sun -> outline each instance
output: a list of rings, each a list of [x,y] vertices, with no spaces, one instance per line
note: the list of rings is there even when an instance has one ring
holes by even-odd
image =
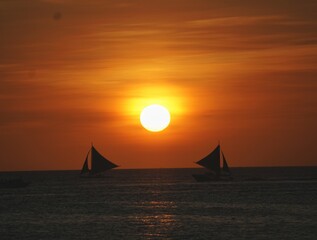
[[[160,105],[156,104],[155,104],[147,106],[143,109],[140,115],[140,121],[143,127],[147,130],[153,132],[159,132],[163,130],[169,125],[170,121],[170,114],[168,110],[164,107]]]

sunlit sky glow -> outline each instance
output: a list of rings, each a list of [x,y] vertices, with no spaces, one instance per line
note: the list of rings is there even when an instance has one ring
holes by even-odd
[[[317,31],[317,2],[313,0],[296,1],[268,0],[253,1],[215,0],[103,0],[17,0],[13,1],[5,0],[0,2],[0,148],[2,155],[0,170],[80,169],[91,141],[102,154],[124,168],[185,167],[195,167],[194,162],[204,156],[215,147],[219,139],[231,166],[259,166],[316,165],[317,107]],[[162,104],[168,108],[174,119],[167,129],[155,135],[145,132],[139,122],[139,114],[144,107],[153,103]]]

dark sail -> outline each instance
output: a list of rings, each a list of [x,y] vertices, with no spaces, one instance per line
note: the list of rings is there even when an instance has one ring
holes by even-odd
[[[228,181],[233,180],[233,179],[230,172],[228,164],[222,151],[221,151],[223,162],[222,170],[220,167],[221,156],[220,155],[220,145],[218,145],[211,153],[204,158],[197,162],[196,163],[206,168],[215,174],[212,174],[208,172],[204,174],[192,174],[196,181],[200,182],[213,181],[221,181],[225,180]]]
[[[91,173],[94,174],[100,173],[105,171],[108,170],[118,167],[117,165],[111,162],[105,158],[92,146],[91,151]]]
[[[83,165],[81,172],[81,174],[84,174],[89,173],[88,162],[88,158],[90,150],[87,154],[86,159]]]
[[[211,153],[204,158],[197,162],[196,163],[214,172],[218,175],[220,174],[220,145],[218,145]]]
[[[224,155],[222,151],[223,163],[223,169],[222,167],[223,172],[229,175],[230,175],[230,172],[229,167],[227,163]]]

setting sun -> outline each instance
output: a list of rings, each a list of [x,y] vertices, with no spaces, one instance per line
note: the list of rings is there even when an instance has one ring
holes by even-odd
[[[153,132],[158,132],[163,130],[169,125],[170,121],[170,114],[168,110],[164,107],[160,105],[154,104],[149,106],[148,106],[143,109],[140,115],[140,121],[143,127],[147,130]]]

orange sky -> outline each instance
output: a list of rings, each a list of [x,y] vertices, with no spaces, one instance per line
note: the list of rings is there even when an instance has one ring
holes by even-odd
[[[281,166],[316,165],[317,154],[315,148],[317,140],[317,31],[317,2],[312,0],[301,1],[263,0],[258,1],[192,0],[89,0],[18,0],[0,2],[0,146],[1,153],[0,171],[21,170],[80,169],[92,141],[97,149],[105,156],[123,168],[197,167],[192,163],[207,155],[220,141],[230,166]],[[139,114],[142,107],[154,103],[161,103],[171,111],[171,124],[165,131],[158,133],[147,132],[139,123]]]

